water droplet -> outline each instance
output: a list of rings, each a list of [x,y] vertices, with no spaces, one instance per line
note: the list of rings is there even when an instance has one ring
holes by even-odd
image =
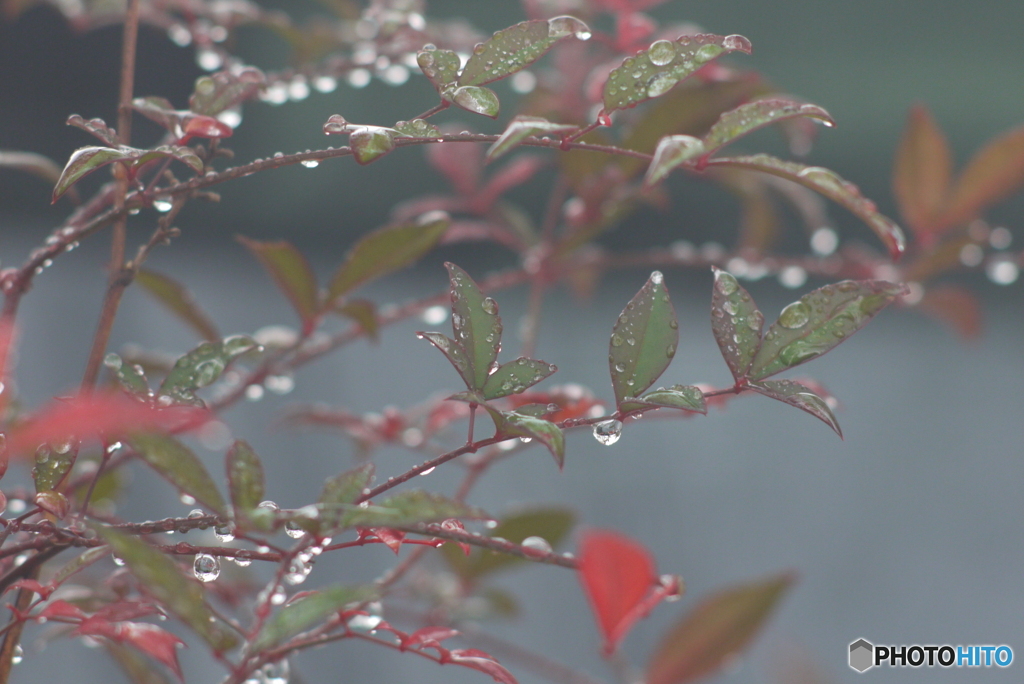
[[[233,562],[240,567],[247,567],[252,564],[252,559],[244,557],[237,556],[232,558]]]
[[[806,281],[807,277],[807,273],[802,267],[795,265],[785,266],[779,273],[778,278],[781,285],[790,289],[794,289],[803,285]]]
[[[620,439],[622,430],[622,424],[620,420],[613,419],[594,424],[593,433],[595,439],[604,445],[609,446],[615,443]]]
[[[780,314],[778,321],[779,325],[788,329],[799,329],[808,323],[811,313],[809,307],[802,301],[798,301],[790,304],[784,308]]]
[[[272,511],[277,511],[281,509],[274,501],[266,500],[259,503],[257,507],[262,509],[266,509]]]
[[[620,363],[616,363],[614,366],[614,370],[618,373],[622,373],[625,372],[625,368],[624,364]]]
[[[12,664],[16,665],[21,663],[23,659],[23,649],[20,644],[16,644],[14,648],[11,660]]]
[[[303,167],[310,168],[315,168],[319,166],[319,161],[314,159],[310,159],[308,160],[304,160],[300,163]]]
[[[622,346],[623,341],[622,337],[616,334],[611,337],[611,342],[612,346],[617,347]]]
[[[287,598],[287,594],[283,590],[279,589],[271,595],[271,605],[281,605],[285,602]]]
[[[313,83],[314,88],[319,92],[324,93],[329,93],[334,91],[337,87],[337,79],[332,76],[326,75],[321,75],[314,78]]]
[[[349,629],[361,631],[367,631],[371,632],[375,630],[382,621],[381,616],[371,615],[354,615],[348,620],[347,625]]]
[[[992,282],[1001,285],[1009,285],[1015,282],[1019,276],[1019,269],[1016,263],[1009,259],[997,259],[989,262],[986,267],[986,274]]]
[[[192,509],[187,516],[187,518],[193,520],[198,519],[204,517],[204,512],[200,509]]]
[[[664,278],[663,274],[659,271],[653,271],[650,276],[650,280],[652,284],[658,285],[664,283]]]
[[[284,578],[287,583],[293,586],[300,584],[305,581],[312,569],[312,565],[300,558],[294,558],[290,564]]]
[[[529,536],[522,540],[521,545],[523,547],[530,550],[546,554],[552,553],[552,548],[549,542],[545,538],[538,536]]]
[[[548,20],[548,38],[560,38],[572,35],[579,40],[585,41],[590,39],[592,34],[588,26],[580,20],[570,16],[558,16]]]
[[[251,402],[259,401],[264,395],[264,389],[262,385],[256,384],[252,384],[245,388],[245,399]]]
[[[723,271],[716,271],[716,287],[721,294],[725,296],[729,296],[736,292],[739,287],[738,282],[735,277],[728,273]]]
[[[196,555],[193,566],[193,571],[196,578],[203,582],[210,582],[216,580],[220,574],[220,561],[215,557],[205,553],[201,553]]]
[[[194,505],[196,501],[194,497],[186,493],[182,493],[179,498],[180,502],[185,505]]]
[[[305,535],[305,531],[297,522],[289,520],[285,526],[285,531],[288,536],[294,539],[298,539]]]
[[[648,85],[646,91],[647,97],[652,98],[659,97],[667,92],[678,82],[678,78],[670,74],[660,74],[653,78]]]
[[[745,36],[733,34],[726,36],[723,40],[724,49],[744,51],[749,53],[752,49],[750,41]]]
[[[636,340],[634,337],[630,336],[631,337],[627,337],[626,342],[629,346],[635,346],[636,344]]]
[[[217,524],[214,529],[214,535],[217,540],[223,543],[225,543],[233,541],[235,537],[232,528],[229,524]]]
[[[431,467],[418,474],[421,476],[425,476],[429,475],[433,472],[434,472],[436,467]]]
[[[672,358],[676,352],[676,347],[673,345],[668,345],[666,348],[666,355],[668,358]]]
[[[483,300],[481,304],[481,308],[487,313],[493,315],[498,313],[498,306],[496,302],[493,298],[488,297]]]
[[[113,563],[117,566],[121,567],[125,566],[125,562],[123,559],[112,553],[111,555]]]
[[[165,197],[159,197],[154,199],[152,205],[155,210],[162,213],[166,213],[172,209],[173,205],[169,198]]]
[[[732,316],[736,315],[738,310],[735,304],[731,300],[727,300],[722,307],[725,312]]]

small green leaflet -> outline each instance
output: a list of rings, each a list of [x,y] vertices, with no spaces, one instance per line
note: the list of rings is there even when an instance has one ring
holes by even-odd
[[[141,367],[134,364],[127,363],[117,354],[112,352],[107,355],[104,360],[105,367],[112,372],[121,388],[129,394],[141,399],[148,400],[152,397],[146,376]]]
[[[461,86],[451,91],[450,100],[459,107],[468,111],[493,118],[497,118],[500,112],[500,102],[495,92],[489,89],[481,86]]]
[[[622,411],[627,412],[643,408],[657,407],[674,408],[697,413],[706,414],[707,410],[706,402],[702,391],[695,386],[674,385],[668,388],[661,388],[643,395],[632,400],[628,400],[619,405]]]
[[[225,503],[214,482],[200,460],[192,451],[172,437],[154,434],[132,436],[128,441],[141,458],[162,476],[183,492],[191,496],[198,502],[216,514],[225,515]]]
[[[347,606],[376,598],[378,592],[372,587],[333,586],[325,589],[313,592],[278,609],[264,625],[255,638],[252,647],[253,652],[260,652],[281,643],[298,634],[317,625],[336,614]]]
[[[302,253],[287,241],[265,242],[253,240],[240,235],[235,238],[250,251],[269,273],[279,288],[289,300],[305,326],[310,326],[319,314],[320,306],[318,287],[316,277],[308,261]]]
[[[252,511],[256,509],[259,503],[263,501],[265,494],[264,471],[261,461],[249,444],[243,440],[236,440],[229,449],[226,456],[226,468],[233,511],[236,518],[246,516]]]
[[[822,420],[843,439],[842,431],[831,409],[825,400],[800,383],[790,380],[765,380],[765,381],[749,383],[749,387],[755,391],[769,397],[796,407]]]
[[[644,185],[649,187],[657,183],[679,166],[703,155],[705,151],[704,143],[699,139],[689,135],[679,134],[664,137],[659,141],[650,164],[644,177]]]
[[[545,118],[520,115],[512,120],[501,135],[486,152],[486,160],[490,163],[510,151],[528,137],[540,134],[552,134],[557,135],[571,132],[579,129],[576,125],[552,123]]]
[[[715,280],[713,288],[711,308],[711,318],[712,330],[720,350],[735,379],[740,381],[746,378],[755,354],[760,348],[764,318],[747,291],[740,285],[735,277],[724,271],[713,268]]]
[[[212,322],[203,310],[199,307],[191,293],[182,285],[175,280],[163,274],[147,269],[139,269],[135,277],[135,282],[197,332],[201,338],[210,341],[220,340],[221,336]]]
[[[365,165],[392,151],[395,146],[394,137],[396,132],[392,129],[373,126],[360,126],[352,129],[349,133],[349,143],[356,161],[361,165]]]
[[[609,344],[609,363],[613,388],[617,405],[621,406],[625,400],[634,398],[653,384],[668,366],[674,356],[678,342],[678,321],[661,273],[655,270],[648,281],[627,305],[614,325]]]
[[[809,117],[817,120],[827,127],[832,127],[836,124],[827,111],[818,106],[781,98],[768,98],[746,103],[723,113],[703,138],[706,154],[712,154],[720,148],[751,132],[770,124],[798,117]]]
[[[350,506],[340,518],[339,525],[344,528],[357,527],[398,527],[414,525],[420,523],[438,522],[451,518],[462,518],[479,519],[488,517],[483,511],[440,495],[418,490],[411,490],[402,492],[369,506]]]
[[[502,437],[519,437],[529,439],[536,439],[546,446],[561,470],[564,466],[565,448],[565,440],[563,431],[558,426],[551,422],[540,418],[511,411],[499,411],[484,402],[483,407],[489,414],[494,422],[497,436]]]
[[[573,17],[562,16],[546,20],[535,20],[525,21],[497,32],[487,41],[477,45],[458,79],[459,85],[479,86],[505,77],[518,72],[544,55],[555,43],[571,35],[581,40],[588,40],[592,34],[585,23]]]
[[[495,528],[487,532],[488,536],[501,538],[520,545],[527,537],[535,536],[545,539],[553,549],[567,536],[575,522],[575,516],[570,510],[559,508],[544,508],[526,511],[505,517]],[[472,580],[499,570],[514,566],[527,561],[516,556],[496,552],[488,549],[474,548],[467,557],[455,544],[446,544],[441,548],[445,559],[455,572],[462,578]]]
[[[256,67],[246,66],[237,71],[225,70],[206,76],[201,76],[195,81],[194,91],[189,100],[190,110],[197,114],[216,116],[225,110],[235,106],[255,95],[266,84],[266,78],[263,72]]]
[[[234,359],[250,351],[261,349],[252,338],[240,334],[226,338],[220,342],[204,342],[195,349],[177,360],[174,366],[161,385],[158,392],[161,398],[168,397],[171,403],[195,405],[202,405],[202,401],[195,395],[195,390],[205,387],[215,382]]]
[[[441,137],[440,129],[436,126],[427,122],[422,119],[415,119],[411,121],[400,121],[395,124],[394,128],[402,137],[423,138],[436,139]]]
[[[424,74],[439,92],[447,85],[452,84],[457,80],[461,62],[457,54],[451,50],[438,50],[429,46],[417,54],[417,63]]]

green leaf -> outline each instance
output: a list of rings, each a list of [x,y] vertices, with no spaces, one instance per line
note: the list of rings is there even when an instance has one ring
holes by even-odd
[[[926,107],[919,105],[910,110],[906,126],[897,149],[894,164],[892,186],[902,217],[914,231],[927,231],[949,195],[952,173],[952,154],[946,138]]]
[[[170,684],[170,680],[160,671],[152,666],[152,662],[139,651],[105,639],[103,645],[122,671],[131,684]]]
[[[313,592],[278,609],[264,625],[255,638],[251,650],[257,654],[283,642],[300,633],[320,624],[349,605],[375,599],[378,591],[371,587],[333,586],[325,589]]]
[[[152,395],[147,379],[141,367],[130,363],[126,363],[117,353],[109,353],[104,360],[104,364],[114,375],[118,383],[124,391],[138,398],[147,400],[151,399]]]
[[[131,149],[117,149],[105,147],[82,147],[72,153],[55,186],[52,196],[52,201],[56,202],[70,187],[83,177],[101,167],[114,162],[132,159],[136,156]]]
[[[364,126],[352,129],[349,135],[349,143],[352,149],[354,157],[359,164],[365,165],[392,151],[395,146],[393,129],[371,126]]]
[[[474,384],[474,375],[469,357],[463,346],[442,333],[430,332],[417,332],[417,338],[426,339],[441,351],[458,372],[469,388]]]
[[[843,206],[868,224],[889,250],[895,260],[905,251],[905,238],[901,229],[890,219],[878,213],[875,203],[864,197],[856,186],[843,179],[831,170],[781,160],[769,155],[760,154],[751,156],[715,158],[707,161],[707,167],[733,167],[759,171],[787,179],[816,191]]]
[[[461,62],[457,54],[453,50],[424,49],[417,54],[417,63],[424,74],[439,92],[447,85],[453,83],[457,80]]]
[[[653,384],[669,365],[675,353],[678,342],[678,321],[661,273],[655,270],[648,281],[627,305],[614,325],[609,345],[609,361],[612,383],[617,405],[621,405],[625,399],[636,397]]]
[[[372,463],[367,463],[357,468],[327,479],[318,500],[319,503],[335,505],[355,503],[363,494],[363,490],[369,487],[373,480],[375,469]]]
[[[488,412],[495,425],[497,437],[521,437],[529,439],[536,439],[545,445],[553,457],[560,470],[564,467],[565,449],[565,440],[563,431],[556,425],[549,421],[529,415],[520,414],[513,411],[501,411],[486,404],[480,404]]]
[[[351,319],[361,326],[366,335],[374,342],[379,342],[379,327],[375,304],[371,301],[364,299],[350,300],[343,305],[335,307],[335,311]]]
[[[194,91],[189,100],[190,110],[197,114],[214,116],[250,98],[263,88],[266,82],[266,76],[257,68],[248,66],[236,71],[225,70],[211,75],[199,77],[195,83]]]
[[[603,100],[605,112],[632,107],[645,100],[663,95],[677,83],[721,55],[733,51],[751,52],[750,42],[745,37],[737,35],[723,36],[708,34],[699,34],[691,36],[682,36],[675,41],[657,40],[648,48],[627,59],[610,73],[603,90]]]
[[[865,325],[873,316],[899,296],[907,293],[906,286],[877,280],[855,281],[848,280],[817,289],[785,307],[776,322],[770,326],[752,362],[748,377],[752,380],[760,380],[820,356],[835,347]]]
[[[53,586],[58,586],[78,572],[98,561],[109,557],[110,550],[102,545],[85,550],[55,572],[48,582]]]
[[[826,110],[817,106],[780,98],[769,98],[746,103],[723,113],[704,137],[705,154],[711,154],[739,138],[765,126],[778,122],[799,117],[810,117],[818,120],[830,128],[836,124]]]
[[[208,386],[219,378],[229,363],[242,354],[258,348],[256,342],[247,336],[236,335],[226,338],[220,342],[204,342],[187,354],[178,359],[158,390],[159,395],[170,397],[172,402],[182,404],[201,405],[202,401],[194,395],[195,390]]]
[[[496,94],[490,89],[479,86],[460,86],[454,90],[451,96],[451,101],[462,109],[493,118],[497,118],[500,112],[500,103]]]
[[[685,684],[717,672],[746,648],[764,623],[778,601],[795,579],[790,573],[753,583],[731,587],[704,600],[669,631],[649,661],[645,680],[646,684]]]
[[[200,460],[192,451],[172,437],[154,434],[134,435],[128,441],[141,458],[162,476],[183,492],[191,496],[197,501],[213,512],[219,515],[225,515],[225,503],[214,482]]]
[[[573,35],[583,40],[590,39],[590,30],[583,22],[572,17],[564,16],[548,20],[535,20],[525,21],[508,28],[495,32],[489,40],[476,46],[458,80],[459,85],[479,86],[503,78],[519,71],[540,58],[556,43],[566,37]]]
[[[450,225],[450,217],[442,212],[428,212],[416,221],[391,225],[373,231],[359,240],[347,254],[345,260],[334,274],[328,289],[327,302],[333,302],[358,286],[409,265],[433,248]]]
[[[705,152],[705,145],[700,139],[687,135],[669,135],[660,140],[644,178],[644,185],[650,187],[664,178],[673,170],[683,164],[695,158],[701,157]]]
[[[702,391],[698,387],[692,386],[674,385],[666,389],[661,388],[641,396],[634,400],[630,400],[621,404],[620,408],[624,411],[630,411],[645,407],[657,407],[674,408],[703,414],[707,413],[706,402]]]
[[[767,380],[760,382],[749,383],[750,388],[766,396],[796,407],[822,420],[842,438],[842,432],[837,420],[827,402],[804,385],[790,380]]]
[[[78,447],[77,443],[67,442],[59,445],[43,444],[36,450],[32,472],[36,492],[53,491],[64,479],[73,466],[77,457]]]
[[[519,393],[541,381],[557,371],[557,367],[542,361],[521,357],[499,367],[495,372],[488,375],[481,391],[485,399],[494,399],[507,396],[513,393]]]
[[[133,165],[137,167],[147,163],[155,159],[163,157],[175,159],[185,164],[197,173],[201,173],[204,168],[204,162],[192,149],[186,146],[170,145],[164,145],[145,151],[134,160]]]
[[[1017,127],[992,140],[976,153],[954,183],[947,205],[944,209],[937,229],[945,229],[966,223],[977,216],[985,208],[1019,190],[1024,184],[1024,127]]]
[[[498,537],[519,545],[526,537],[535,536],[545,539],[554,549],[567,537],[575,522],[575,516],[570,510],[559,508],[542,508],[522,512],[505,518],[494,528],[487,533],[492,537]],[[445,558],[451,567],[461,578],[471,580],[527,561],[517,556],[496,552],[488,549],[474,548],[468,557],[455,544],[447,544],[441,548]]]
[[[451,518],[483,518],[487,516],[478,509],[440,495],[417,490],[402,492],[375,504],[364,507],[360,506],[350,508],[341,516],[340,527],[397,527],[414,525],[419,523],[438,522]]]
[[[95,528],[99,534],[110,546],[112,552],[124,561],[129,570],[158,602],[176,615],[209,644],[217,653],[222,653],[237,645],[237,638],[225,628],[220,626],[214,613],[204,600],[204,593],[199,583],[186,579],[177,564],[163,553],[135,537],[123,534],[108,527],[99,526]]]
[[[244,518],[264,500],[265,492],[264,471],[260,459],[248,443],[243,440],[236,440],[229,449],[226,455],[226,469],[232,508],[236,518]]]
[[[140,269],[135,276],[135,282],[197,332],[201,338],[210,341],[220,340],[221,336],[212,322],[203,310],[199,307],[191,293],[182,285],[175,280],[165,275],[146,269]]]
[[[498,306],[494,299],[486,296],[468,274],[456,265],[449,262],[445,264],[449,272],[452,307],[452,322],[455,341],[465,349],[471,381],[467,380],[468,389],[481,390],[486,385],[491,368],[496,360],[501,341],[503,327],[498,312]]]
[[[722,355],[737,382],[746,378],[752,362],[760,347],[764,318],[749,294],[731,274],[713,267],[715,280],[711,306],[711,321],[713,333]]]
[[[249,250],[270,274],[278,286],[290,301],[305,326],[311,325],[318,315],[320,308],[318,287],[315,275],[308,261],[302,253],[287,241],[263,242],[249,239],[240,235],[235,238]]]
[[[486,154],[486,160],[490,163],[510,151],[527,137],[543,134],[549,134],[558,135],[578,130],[577,126],[569,124],[560,124],[551,122],[546,119],[539,117],[521,115],[514,117],[504,131],[488,150]]]
[[[118,147],[118,133],[101,119],[97,118],[87,120],[77,114],[73,114],[66,119],[66,124],[78,128],[91,134],[104,143],[109,147]]]
[[[395,124],[394,129],[404,137],[437,139],[441,136],[440,128],[422,119],[415,119],[411,121],[400,121]]]

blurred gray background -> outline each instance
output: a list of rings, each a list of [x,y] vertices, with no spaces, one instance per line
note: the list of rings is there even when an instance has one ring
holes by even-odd
[[[643,663],[665,629],[699,598],[721,586],[792,568],[801,578],[754,649],[721,681],[748,684],[798,680],[802,668],[816,669],[827,682],[859,681],[846,664],[847,644],[861,636],[875,643],[1010,644],[1022,659],[1024,537],[1020,532],[1024,429],[1021,284],[999,289],[981,277],[966,277],[985,301],[984,339],[966,345],[936,323],[907,310],[888,310],[851,341],[805,369],[840,398],[845,442],[806,414],[760,397],[745,397],[703,418],[632,423],[616,446],[603,447],[582,431],[572,432],[564,474],[541,449],[529,450],[497,467],[480,484],[472,500],[498,515],[519,505],[556,503],[576,509],[583,524],[620,529],[653,548],[661,571],[683,574],[690,590],[683,602],[662,606],[629,637],[624,650],[635,663]],[[828,109],[840,126],[821,135],[811,161],[838,170],[894,215],[888,184],[891,159],[909,105],[925,101],[946,131],[960,163],[990,137],[1024,121],[1024,3],[866,0],[857,3],[709,1],[668,2],[651,13],[666,21],[694,20],[710,32],[745,34],[756,50],[738,63],[764,72],[778,86]],[[310,255],[321,278],[327,278],[354,237],[384,222],[393,203],[444,187],[414,149],[359,169],[349,160],[269,173],[223,186],[221,205],[193,204],[178,222],[185,236],[153,257],[152,266],[185,281],[225,332],[251,332],[267,324],[294,325],[292,311],[232,236],[290,239]],[[234,434],[250,440],[266,461],[270,493],[281,506],[300,506],[315,497],[322,479],[351,465],[351,443],[331,434],[281,429],[275,421],[292,401],[323,401],[359,412],[418,403],[439,389],[458,390],[455,374],[438,353],[412,335],[426,324],[414,320],[387,330],[379,346],[358,343],[297,372],[295,392],[239,407],[226,414]],[[75,36],[52,11],[37,8],[15,24],[0,22],[0,148],[36,151],[61,160],[87,139],[62,123],[70,112],[115,119],[117,30]],[[102,295],[106,239],[98,238],[58,260],[23,302],[18,386],[32,406],[78,383]],[[421,78],[396,89],[378,82],[281,107],[253,104],[231,145],[242,159],[324,145],[320,124],[333,112],[367,124],[412,116],[434,102]],[[599,638],[572,573],[542,566],[494,579],[523,598],[523,614],[513,622],[487,625],[494,633],[612,681],[598,654]],[[548,301],[537,355],[561,368],[548,384],[578,381],[608,400],[606,338],[617,314],[649,274],[625,271],[603,282],[594,301],[583,304],[558,291]],[[307,682],[480,682],[485,675],[347,643],[294,658],[293,669]],[[667,382],[729,382],[707,322],[711,275],[668,271],[665,275],[681,320],[681,344]],[[5,172],[0,177],[0,262],[15,266],[64,217],[66,206],[48,207],[50,188],[33,179]],[[413,270],[366,289],[365,295],[383,305],[446,286],[441,261],[453,258],[477,277],[510,260],[506,252],[445,248]],[[162,93],[182,107],[198,73],[192,54],[152,31],[142,36],[138,94]],[[191,335],[138,291],[129,291],[116,324],[112,348],[133,342],[181,354],[195,342]],[[14,681],[111,681],[104,654],[77,644],[54,644],[34,659],[30,642]],[[735,214],[715,196],[707,205],[689,204],[631,234],[662,244],[682,238],[699,242],[730,227]],[[133,495],[118,511],[141,520],[188,512],[165,484],[136,468]],[[371,579],[392,559],[376,548],[322,559],[307,584]],[[516,2],[431,2],[436,15],[463,15],[484,31],[496,30],[522,18]],[[944,681],[1020,681],[1020,662],[1005,670],[873,670],[863,676],[882,683],[926,676]],[[795,295],[767,279],[749,286],[770,320]],[[512,334],[525,307],[522,291],[498,294],[507,331],[506,356],[516,354]],[[187,681],[218,681],[220,669],[198,658],[197,644],[185,655]],[[989,215],[1021,238],[1022,197],[1016,196]],[[417,460],[397,449],[380,454],[379,475],[397,474]],[[460,472],[450,467],[425,478],[422,485],[449,492]],[[846,238],[872,239],[865,230],[832,208]],[[499,131],[501,125],[451,114],[483,131]],[[201,452],[212,472],[221,473],[222,453]],[[702,185],[683,188],[688,203],[700,200]],[[523,684],[540,680],[508,661]],[[28,477],[12,469],[4,485]]]

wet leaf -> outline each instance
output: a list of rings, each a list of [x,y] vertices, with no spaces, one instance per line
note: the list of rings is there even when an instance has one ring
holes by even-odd
[[[137,651],[115,643],[108,643],[104,645],[108,652],[118,665],[131,684],[167,684],[170,680],[161,672],[153,668],[149,660]]]
[[[818,120],[830,128],[836,124],[826,110],[815,105],[802,103],[791,100],[778,98],[768,98],[746,103],[722,114],[704,137],[706,154],[712,154],[722,147],[754,131],[771,124],[799,117],[807,117]]]
[[[36,506],[45,513],[58,520],[63,520],[67,515],[70,510],[70,502],[62,493],[53,491],[43,491],[37,493],[33,500]]]
[[[191,405],[202,405],[202,401],[195,395],[195,390],[208,386],[217,380],[233,360],[245,353],[257,349],[258,345],[252,338],[242,335],[236,335],[226,338],[220,342],[204,342],[187,354],[178,359],[158,390],[160,397],[157,401]],[[169,397],[169,401],[162,398]]]
[[[519,115],[512,120],[501,135],[486,152],[486,161],[492,162],[510,151],[527,137],[546,134],[558,135],[575,131],[579,127],[569,124],[560,124],[551,122],[544,118]]]
[[[461,62],[457,54],[451,50],[422,50],[417,55],[417,63],[424,74],[437,90],[441,91],[446,85],[453,83],[457,80]]]
[[[282,643],[296,635],[320,624],[351,604],[374,599],[377,595],[377,591],[371,587],[334,586],[311,593],[280,608],[274,613],[255,637],[252,647],[252,652],[260,652]]]
[[[264,242],[248,239],[242,235],[235,238],[250,251],[270,274],[279,288],[287,296],[306,328],[312,326],[320,311],[319,293],[316,277],[308,261],[302,253],[287,241]]]
[[[479,390],[486,386],[492,364],[496,362],[503,328],[495,300],[485,295],[469,275],[456,265],[449,262],[445,264],[449,272],[452,307],[452,322],[455,341],[465,349],[469,375],[467,379],[467,388]]]
[[[237,638],[227,629],[220,626],[213,612],[205,602],[202,588],[197,582],[186,579],[175,562],[158,550],[135,537],[123,534],[104,525],[95,529],[109,545],[112,552],[123,561],[148,594],[177,616],[209,644],[217,652],[225,652],[237,644]]]
[[[641,396],[634,400],[627,401],[620,405],[621,410],[628,412],[639,408],[656,406],[657,407],[674,408],[703,414],[707,413],[706,401],[701,390],[694,386],[674,385],[666,389],[659,389]]]
[[[495,372],[488,375],[481,391],[485,399],[494,399],[521,392],[553,374],[558,369],[552,364],[542,361],[522,357],[501,365]]]
[[[110,622],[91,618],[83,622],[75,631],[75,634],[106,637],[116,643],[126,644],[134,649],[155,659],[167,667],[183,682],[183,676],[177,655],[177,648],[185,644],[181,639],[155,625],[135,622]]]
[[[134,99],[132,103],[132,109],[169,131],[176,134],[181,133],[180,124],[182,117],[182,113],[175,110],[171,102],[165,98],[156,96],[148,96]]]
[[[496,94],[490,89],[479,86],[460,86],[454,90],[451,96],[453,103],[465,110],[493,118],[497,118],[500,112],[500,103]]]
[[[14,169],[30,173],[51,183],[56,184],[60,178],[61,168],[50,159],[39,154],[28,152],[20,152],[0,150],[0,168]]]
[[[442,352],[457,371],[468,386],[473,386],[474,376],[470,359],[466,351],[460,344],[443,334],[434,332],[418,332],[417,336],[430,342]],[[477,402],[476,398],[468,401]],[[478,399],[484,400],[481,394]]]
[[[191,293],[182,285],[175,280],[165,275],[146,269],[139,269],[134,280],[146,291],[154,297],[198,333],[201,338],[210,341],[220,340],[221,336],[212,322],[204,311],[199,307]]]
[[[319,503],[337,505],[355,503],[363,493],[364,489],[368,488],[372,483],[374,476],[375,469],[372,463],[367,463],[357,468],[327,479],[318,500]]]
[[[186,138],[194,137],[209,138],[224,138],[233,136],[233,130],[230,126],[211,116],[201,115],[186,116],[183,128]]]
[[[713,268],[715,279],[711,307],[712,330],[722,355],[737,382],[746,378],[752,362],[760,347],[764,320],[764,316],[757,308],[751,296],[738,282],[736,278],[727,272]]]
[[[500,684],[519,684],[514,676],[491,656],[481,651],[474,649],[455,649],[449,652],[447,663],[458,665],[483,672],[491,677]]]
[[[132,151],[102,147],[84,147],[74,151],[65,166],[53,190],[52,201],[56,202],[70,187],[83,177],[101,167],[114,162],[129,160],[135,157]]]
[[[138,434],[128,440],[132,447],[146,463],[181,491],[188,494],[211,511],[219,515],[225,515],[225,503],[214,482],[200,460],[192,451],[172,437],[153,434]]]
[[[952,156],[947,140],[925,106],[919,105],[911,109],[895,158],[892,187],[900,209],[900,214],[916,233],[927,232],[949,195],[952,172]]]
[[[709,34],[699,34],[691,36],[682,36],[675,41],[659,40],[646,49],[627,59],[610,73],[603,90],[603,102],[605,112],[632,107],[648,99],[659,97],[667,92],[677,83],[721,55],[734,51],[751,52],[750,42],[745,37],[736,35],[720,36]]]
[[[58,570],[50,579],[51,586],[59,586],[70,577],[101,559],[109,557],[109,549],[102,547],[94,547],[84,551]]]
[[[661,273],[656,270],[622,312],[613,328],[609,346],[609,362],[612,382],[617,404],[621,405],[625,399],[635,397],[652,385],[669,365],[675,353],[678,342],[678,321]]]
[[[335,308],[337,312],[347,317],[356,322],[373,342],[379,342],[379,330],[376,306],[373,302],[365,299],[358,299],[349,301],[342,305]]]
[[[349,251],[343,263],[334,274],[328,289],[327,302],[332,302],[361,285],[413,263],[435,246],[450,224],[450,217],[442,212],[430,212],[420,217],[417,221],[390,225],[371,232],[359,240]]]
[[[864,197],[856,186],[841,178],[833,171],[820,167],[807,166],[796,162],[787,162],[768,155],[761,154],[751,156],[714,158],[707,162],[707,167],[735,167],[759,171],[787,179],[816,191],[843,206],[867,223],[883,242],[894,259],[898,259],[905,251],[905,238],[901,229],[891,220],[878,212],[875,203]]]
[[[440,495],[418,490],[411,490],[402,492],[365,508],[361,507],[350,508],[341,516],[340,525],[344,527],[400,527],[430,522],[439,522],[449,518],[468,518],[473,519],[487,517],[481,510],[461,503]]]
[[[644,185],[649,187],[657,183],[669,174],[674,169],[687,162],[702,156],[705,152],[705,145],[700,139],[687,135],[679,135],[665,136],[660,140],[655,150],[654,155],[645,175]]]
[[[606,654],[614,653],[635,622],[642,616],[636,609],[641,606],[657,580],[654,561],[647,549],[631,539],[615,532],[603,530],[590,530],[582,536],[579,551],[579,577],[585,593],[597,619],[597,623],[605,641],[604,650]]]
[[[77,114],[73,114],[66,119],[66,124],[80,129],[89,133],[104,143],[107,147],[117,147],[119,143],[118,136],[115,130],[106,124],[102,119],[96,118],[87,120]]]
[[[777,321],[770,326],[752,362],[748,375],[751,380],[760,380],[820,356],[835,347],[865,325],[877,313],[899,296],[907,292],[905,286],[876,280],[854,281],[847,280],[814,290],[783,309]]]
[[[514,74],[540,58],[558,41],[573,34],[584,41],[590,37],[590,32],[584,23],[571,17],[559,17],[551,20],[529,20],[496,32],[489,40],[476,46],[458,80],[459,85],[479,86]],[[576,22],[569,31],[568,24]]]
[[[976,153],[954,183],[949,200],[933,230],[939,231],[961,225],[976,217],[983,209],[1011,195],[1024,186],[1024,127],[1018,127],[997,137]]]
[[[422,119],[415,119],[411,121],[400,121],[395,124],[394,128],[401,136],[416,138],[426,138],[435,139],[441,137],[440,129],[436,126]]]
[[[35,455],[35,461],[32,472],[36,493],[55,490],[64,479],[75,463],[78,451],[78,444],[69,441],[53,445],[44,443],[37,449]]]
[[[481,405],[487,410],[495,424],[497,436],[514,437],[522,437],[530,439],[535,439],[544,444],[561,470],[564,466],[565,450],[564,433],[558,426],[549,421],[529,415],[520,414],[513,411],[500,411],[486,404]]]
[[[243,518],[257,508],[258,504],[264,500],[265,492],[264,471],[261,461],[250,445],[243,440],[236,440],[228,450],[225,461],[232,509],[236,518]]]
[[[501,538],[520,545],[527,537],[535,536],[543,538],[555,549],[567,535],[575,523],[575,516],[570,510],[559,508],[546,508],[527,511],[506,517],[494,528],[488,531],[489,536]],[[442,549],[447,562],[458,575],[465,579],[474,579],[509,567],[528,562],[520,557],[475,547],[468,557],[454,545],[445,545]]]
[[[236,71],[223,71],[210,75],[199,77],[195,83],[194,91],[189,100],[189,108],[193,113],[214,116],[251,98],[264,87],[266,79],[262,71],[254,67],[248,66]]]
[[[793,582],[793,575],[787,574],[754,583],[736,586],[722,591],[704,600],[667,634],[649,661],[645,681],[649,684],[685,684],[717,672],[748,646],[782,595]]]
[[[460,635],[459,631],[448,627],[438,626],[431,626],[418,629],[410,635],[401,644],[403,648],[411,648],[427,644],[430,642],[438,643],[442,641]]]
[[[364,126],[353,129],[349,134],[349,143],[352,149],[355,160],[361,165],[365,165],[392,151],[395,146],[394,135],[390,129],[379,127]]]
[[[172,145],[163,145],[149,150],[143,151],[134,160],[133,165],[137,167],[159,158],[169,158],[177,160],[185,164],[197,173],[201,173],[204,168],[204,162],[192,149],[186,146]]]
[[[842,438],[842,431],[831,409],[825,400],[811,391],[808,387],[791,380],[767,380],[760,382],[755,382],[750,384],[751,389],[769,397],[796,407],[822,420]]]

